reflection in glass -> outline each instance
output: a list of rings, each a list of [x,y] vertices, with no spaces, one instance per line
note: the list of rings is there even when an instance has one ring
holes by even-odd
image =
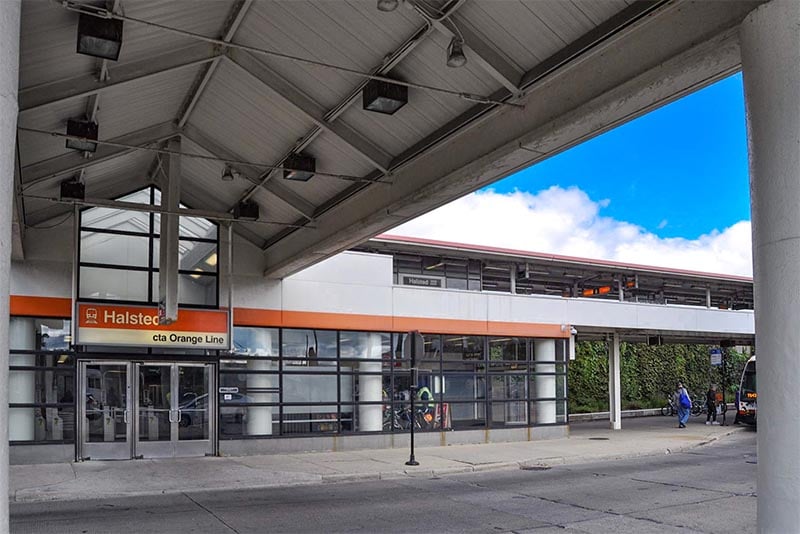
[[[143,364],[138,367],[139,375],[139,440],[152,442],[157,441],[171,441],[171,399],[172,395],[171,374],[171,365],[159,365]]]
[[[208,389],[209,381],[209,366],[194,366],[178,365],[178,402],[179,440],[206,440],[210,438],[209,424],[210,416],[209,393]]]
[[[85,416],[84,422],[87,442],[127,442],[127,426],[125,415],[127,408],[127,365],[103,364],[102,365],[86,365]]]

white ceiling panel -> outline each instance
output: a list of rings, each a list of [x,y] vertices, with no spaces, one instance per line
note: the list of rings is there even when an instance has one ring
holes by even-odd
[[[294,110],[286,107],[284,101],[265,89],[261,82],[227,61],[223,61],[205,90],[189,122],[218,144],[248,161],[269,165],[273,164],[306,132],[310,129],[313,123]]]
[[[174,72],[151,77],[111,88],[100,95],[98,118],[100,139],[112,139],[124,134],[177,118],[183,103],[201,67],[195,67]]]
[[[19,84],[21,88],[27,88],[65,78],[71,78],[81,74],[89,74],[95,69],[96,58],[76,53],[77,41],[77,27],[78,15],[63,8],[58,4],[49,0],[26,0],[22,5],[21,39],[20,48],[21,55]]]
[[[377,11],[374,0],[316,2],[304,0],[286,0],[267,2],[255,2],[235,38],[235,42],[361,71],[368,71],[380,64],[383,58],[398,47],[423,24],[421,19],[410,10],[402,9],[389,13]],[[363,78],[329,69],[277,58],[260,56],[263,61],[327,109],[334,107],[357,86]]]
[[[213,38],[219,38],[231,8],[235,3],[231,0],[170,0],[126,1],[122,0],[123,13],[127,16],[202,35]],[[199,42],[194,39],[168,32],[152,26],[126,21],[124,25],[123,44],[120,55],[120,62],[128,62],[140,60],[181,48]]]

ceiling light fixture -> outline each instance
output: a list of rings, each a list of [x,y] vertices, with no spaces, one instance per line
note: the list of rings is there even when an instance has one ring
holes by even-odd
[[[245,201],[239,202],[234,209],[234,218],[243,220],[256,221],[259,217],[259,206],[255,201]]]
[[[97,148],[97,143],[92,141],[98,141],[98,124],[89,120],[69,119],[67,123],[66,136],[73,136],[66,139],[66,148],[78,150],[86,152],[96,152]]]
[[[81,13],[79,17],[77,39],[77,53],[115,61],[118,60],[122,44],[123,26],[123,20],[102,18]]]
[[[363,109],[384,114],[393,114],[408,102],[408,87],[403,85],[399,85],[380,80],[373,79],[366,84],[362,91],[362,95]]]
[[[287,157],[283,162],[284,172],[283,179],[306,182],[312,178],[316,171],[316,161],[314,157],[307,155],[294,153]]]
[[[447,52],[447,59],[446,63],[448,67],[457,68],[462,67],[468,62],[463,50],[463,40],[454,36],[450,42]]]
[[[76,179],[72,179],[61,182],[60,187],[60,200],[85,200],[85,185]]]
[[[232,170],[230,166],[226,165],[220,180],[228,182],[233,181],[235,177]]]
[[[377,10],[384,12],[390,12],[396,10],[399,5],[399,0],[377,0]]]

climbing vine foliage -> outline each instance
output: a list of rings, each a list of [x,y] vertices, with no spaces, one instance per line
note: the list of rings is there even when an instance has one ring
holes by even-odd
[[[686,385],[692,397],[704,394],[710,384],[717,384],[721,391],[723,380],[722,368],[710,366],[710,345],[671,345],[651,346],[643,344],[620,343],[621,396],[623,409],[653,408],[662,407],[680,379]],[[569,362],[568,379],[569,413],[582,413],[608,410],[608,345],[604,342],[578,342],[576,349],[576,360]],[[727,382],[727,399],[731,402],[745,362],[749,356],[748,351],[728,349]]]

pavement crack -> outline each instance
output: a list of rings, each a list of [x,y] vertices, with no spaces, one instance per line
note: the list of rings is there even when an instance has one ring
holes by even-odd
[[[730,491],[707,488],[703,488],[685,484],[672,483],[652,480],[643,479],[628,477],[624,477],[632,481],[659,485],[684,489],[688,489],[698,491],[703,491],[715,493],[727,496],[751,496],[753,492],[739,493]]]
[[[205,511],[219,521],[223,525],[228,529],[236,534],[240,534],[238,530],[231,526],[215,513],[211,510],[193,498],[188,494],[184,492],[182,494],[193,503],[197,506]]]

